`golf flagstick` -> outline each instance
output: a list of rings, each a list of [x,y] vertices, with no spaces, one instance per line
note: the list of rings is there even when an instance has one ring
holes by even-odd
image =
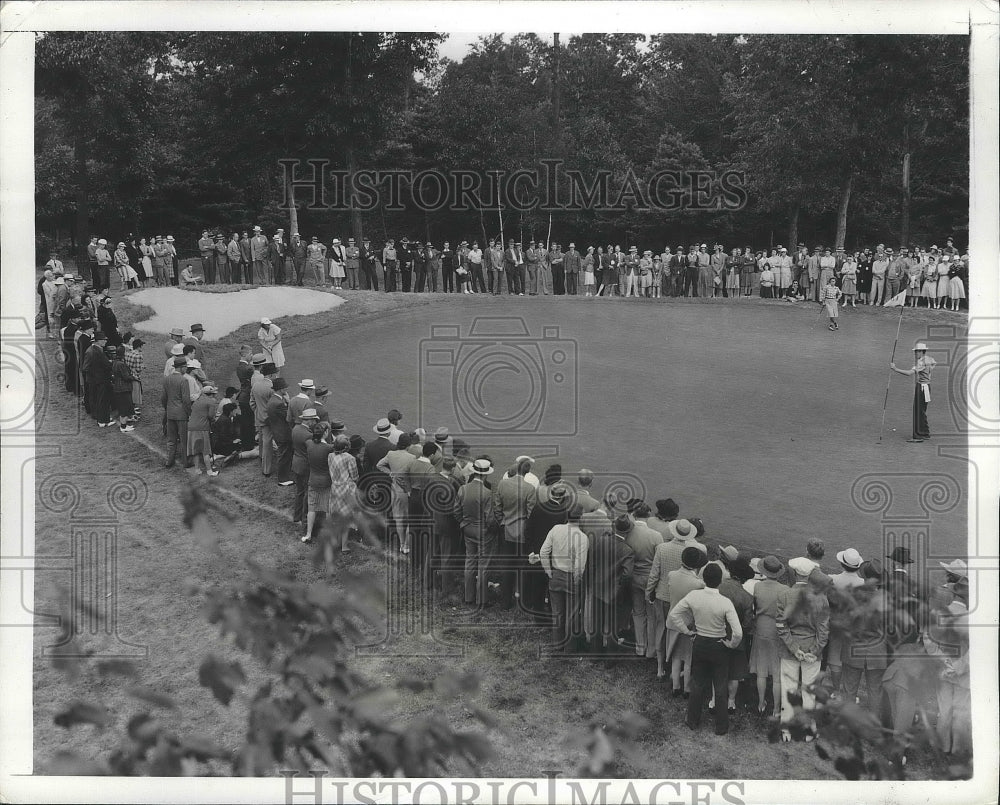
[[[893,371],[890,367],[888,375],[886,390],[883,406],[882,417],[878,442],[881,445],[884,428],[885,417],[890,384]],[[897,331],[893,346],[892,353],[890,360],[891,365],[894,361],[894,357],[897,346],[903,312],[905,308],[901,305],[897,327]]]

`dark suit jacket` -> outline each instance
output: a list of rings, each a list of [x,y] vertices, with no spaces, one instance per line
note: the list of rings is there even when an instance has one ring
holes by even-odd
[[[161,404],[164,409],[164,418],[171,420],[181,420],[186,422],[189,418],[192,404],[190,392],[190,386],[184,374],[175,372],[164,379],[161,395]]]
[[[111,379],[111,363],[103,349],[95,344],[91,344],[83,356],[82,370],[88,383],[108,383]]]
[[[616,600],[630,589],[633,569],[633,552],[623,540],[611,534],[597,533],[592,539],[588,556],[585,576],[588,586],[598,600],[610,603]]]
[[[373,472],[379,472],[376,468],[377,463],[392,449],[392,445],[387,438],[378,437],[373,440],[366,443],[363,454],[363,465],[366,471]]]
[[[273,393],[267,403],[267,423],[270,427],[273,438],[277,442],[291,442],[291,427],[287,419],[288,403],[284,398],[277,394]]]

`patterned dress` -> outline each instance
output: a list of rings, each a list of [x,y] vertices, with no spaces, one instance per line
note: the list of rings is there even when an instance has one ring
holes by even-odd
[[[337,515],[347,520],[354,520],[358,510],[357,484],[359,474],[356,460],[349,452],[331,452],[327,458],[331,484],[328,511],[331,515]]]

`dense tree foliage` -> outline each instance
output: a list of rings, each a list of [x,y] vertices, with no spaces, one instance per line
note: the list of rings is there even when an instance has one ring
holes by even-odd
[[[39,231],[48,237],[75,231],[75,246],[93,230],[117,238],[131,232],[174,234],[186,249],[204,226],[228,230],[260,224],[329,238],[347,233],[441,239],[493,235],[536,237],[551,231],[559,241],[685,243],[715,236],[727,243],[769,244],[802,240],[835,243],[938,241],[950,233],[964,244],[968,215],[968,39],[954,36],[837,36],[584,34],[567,38],[532,34],[484,36],[460,63],[437,58],[438,34],[249,32],[162,34],[58,33],[37,40],[36,157]],[[488,172],[538,168],[546,160],[561,160],[557,173],[562,190],[608,170],[611,200],[657,171],[743,170],[748,202],[738,210],[516,209],[508,191],[491,185]],[[279,160],[325,160],[327,172],[384,169],[470,171],[483,188],[480,207],[426,211],[417,206],[322,209],[309,188],[296,188],[294,214]],[[308,178],[312,168],[301,163],[299,178]],[[543,201],[539,190],[521,199]]]

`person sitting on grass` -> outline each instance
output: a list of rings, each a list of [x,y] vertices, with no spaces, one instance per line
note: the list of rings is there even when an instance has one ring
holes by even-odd
[[[239,437],[239,424],[234,418],[234,413],[237,409],[237,404],[233,402],[223,404],[221,412],[212,424],[211,431],[211,441],[214,460],[217,467],[223,467],[239,459],[255,458],[259,456],[259,451],[255,446],[251,449],[243,449],[242,441]]]
[[[203,284],[204,282],[204,278],[200,276],[195,275],[193,268],[189,263],[181,272],[181,280],[185,286]]]

